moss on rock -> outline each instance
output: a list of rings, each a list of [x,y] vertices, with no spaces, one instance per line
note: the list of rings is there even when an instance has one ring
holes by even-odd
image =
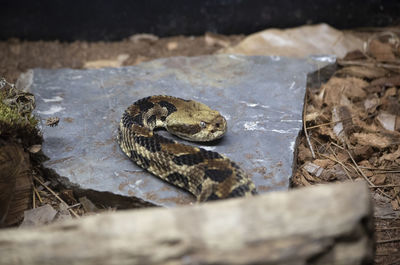
[[[32,94],[15,89],[13,85],[6,83],[10,87],[6,87],[3,82],[3,86],[0,86],[1,89],[0,94],[0,137],[6,140],[12,138],[17,139],[26,147],[38,143],[42,141],[37,128],[38,121],[32,114],[34,107],[34,98]]]

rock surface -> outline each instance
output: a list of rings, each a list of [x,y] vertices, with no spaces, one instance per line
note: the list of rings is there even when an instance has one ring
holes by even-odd
[[[291,59],[280,57],[224,55],[195,57],[177,57],[158,60],[129,67],[83,70],[61,69],[55,70],[35,69],[31,90],[36,96],[36,114],[42,119],[44,140],[43,151],[51,159],[43,165],[54,170],[59,176],[66,177],[71,184],[77,184],[83,189],[90,189],[128,196],[134,196],[157,205],[171,206],[193,202],[194,198],[189,194],[164,182],[144,171],[127,159],[120,149],[116,141],[117,127],[121,116],[125,108],[140,98],[152,95],[163,94],[197,100],[221,112],[228,120],[228,134],[216,145],[206,145],[201,147],[224,154],[241,166],[253,180],[259,192],[286,189],[292,172],[293,154],[296,138],[302,126],[302,110],[307,74],[325,64],[308,59]],[[58,126],[53,127],[45,126],[46,119],[56,116],[60,118]],[[164,135],[168,135],[165,131],[160,131]]]

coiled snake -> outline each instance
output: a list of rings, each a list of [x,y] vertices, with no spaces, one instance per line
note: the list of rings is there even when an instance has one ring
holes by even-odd
[[[138,165],[156,176],[193,194],[199,202],[213,200],[236,197],[249,196],[257,193],[254,184],[236,164],[221,154],[200,148],[182,144],[156,134],[153,130],[161,127],[173,134],[190,141],[210,141],[220,138],[225,134],[227,127],[225,118],[218,112],[199,102],[168,96],[151,96],[136,101],[125,110],[119,125],[118,142],[123,152]]]

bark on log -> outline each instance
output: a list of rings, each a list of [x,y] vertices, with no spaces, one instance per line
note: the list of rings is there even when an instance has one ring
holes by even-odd
[[[372,221],[372,205],[368,189],[364,183],[356,182],[313,187],[284,192],[272,193],[247,199],[236,199],[172,209],[154,209],[134,210],[103,214],[32,229],[7,229],[0,232],[0,264],[7,264],[241,264],[370,264],[373,258]]]
[[[28,210],[31,205],[32,191],[32,187],[31,166],[28,154],[24,152],[23,148],[17,144],[13,143],[9,143],[0,139],[0,227],[5,227],[17,224],[19,222],[23,219],[25,210]]]

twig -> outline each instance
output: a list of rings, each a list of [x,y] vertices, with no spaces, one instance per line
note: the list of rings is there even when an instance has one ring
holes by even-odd
[[[35,199],[35,194],[34,187],[33,185],[32,199],[32,208],[35,209],[36,208]]]
[[[346,151],[350,157],[352,161],[356,168],[356,172],[357,170],[362,176],[369,184],[371,186],[374,188],[376,187],[375,184],[373,184],[363,172],[356,162],[351,154],[347,148]],[[378,191],[385,196],[391,199],[393,199],[392,197],[383,191],[379,188],[376,188],[377,190]]]
[[[319,124],[312,126],[306,128],[311,129],[312,129],[324,126],[335,124],[349,120],[350,120],[359,116],[360,115],[355,114],[348,118],[342,119],[337,121],[333,121],[325,123]],[[370,117],[375,116],[372,114],[370,115],[369,115],[364,118],[360,118],[360,120],[364,120],[369,118]]]
[[[400,187],[400,185],[390,184],[386,185],[376,185],[372,187],[369,188],[380,188],[395,187]]]
[[[375,229],[379,231],[392,230],[400,230],[400,227],[384,227],[382,228],[377,228]]]
[[[400,173],[400,170],[388,169],[372,168],[373,167],[358,166],[361,168],[371,170],[381,170],[383,174],[384,173]]]
[[[353,180],[349,174],[348,171],[351,171],[340,161],[336,159],[338,158],[334,159],[326,155],[322,154],[320,154],[321,156],[331,160],[341,165],[345,173],[350,180],[353,181]]]
[[[335,156],[335,158],[341,166],[349,179],[349,180],[353,181],[353,180],[350,175],[349,175],[347,171],[347,167],[343,164],[344,163],[340,161],[331,147],[330,145],[329,148],[334,156]]]
[[[307,106],[307,92],[304,101],[303,113],[302,117],[303,121],[303,127],[305,135],[307,142],[308,145],[312,155],[312,158],[315,159],[315,154],[308,134],[307,127],[305,119],[305,115]]]
[[[33,187],[34,191],[34,192],[38,198],[41,204],[42,202],[43,204],[43,201],[37,189],[35,188],[37,187]]]
[[[390,243],[400,241],[400,238],[392,238],[394,239],[380,240],[379,240],[375,242],[379,244],[386,243]]]
[[[352,117],[346,118],[341,120],[328,122],[326,123],[319,124],[312,126],[306,128],[311,129],[312,129],[324,126],[335,124],[345,121],[350,120],[354,117],[357,117],[357,115],[353,115]]]
[[[393,70],[400,70],[400,65],[398,64],[379,63],[368,62],[356,61],[349,61],[351,60],[346,61],[339,59],[338,58],[337,63],[340,65],[344,66],[355,65],[359,65],[363,66],[372,67],[385,68]]]
[[[340,161],[329,156],[324,154],[320,154],[321,156],[333,161],[339,164],[343,164],[343,166],[346,170],[350,171],[350,169]]]
[[[52,194],[61,202],[65,204],[70,212],[75,216],[75,217],[80,218],[78,214],[73,211],[73,209],[67,207],[69,207],[67,203],[61,198],[49,187],[38,178],[35,176],[33,176],[36,181],[37,181],[44,187]]]
[[[345,150],[345,148],[333,142],[330,142],[337,147],[342,150]]]
[[[69,208],[67,209],[77,207],[81,205],[81,203],[77,203],[75,204],[67,207]]]
[[[359,167],[357,163],[355,161],[348,149],[346,149],[346,151],[351,159],[356,168],[356,171],[358,171],[364,179],[368,182],[370,186],[375,187],[375,184],[372,183]]]

